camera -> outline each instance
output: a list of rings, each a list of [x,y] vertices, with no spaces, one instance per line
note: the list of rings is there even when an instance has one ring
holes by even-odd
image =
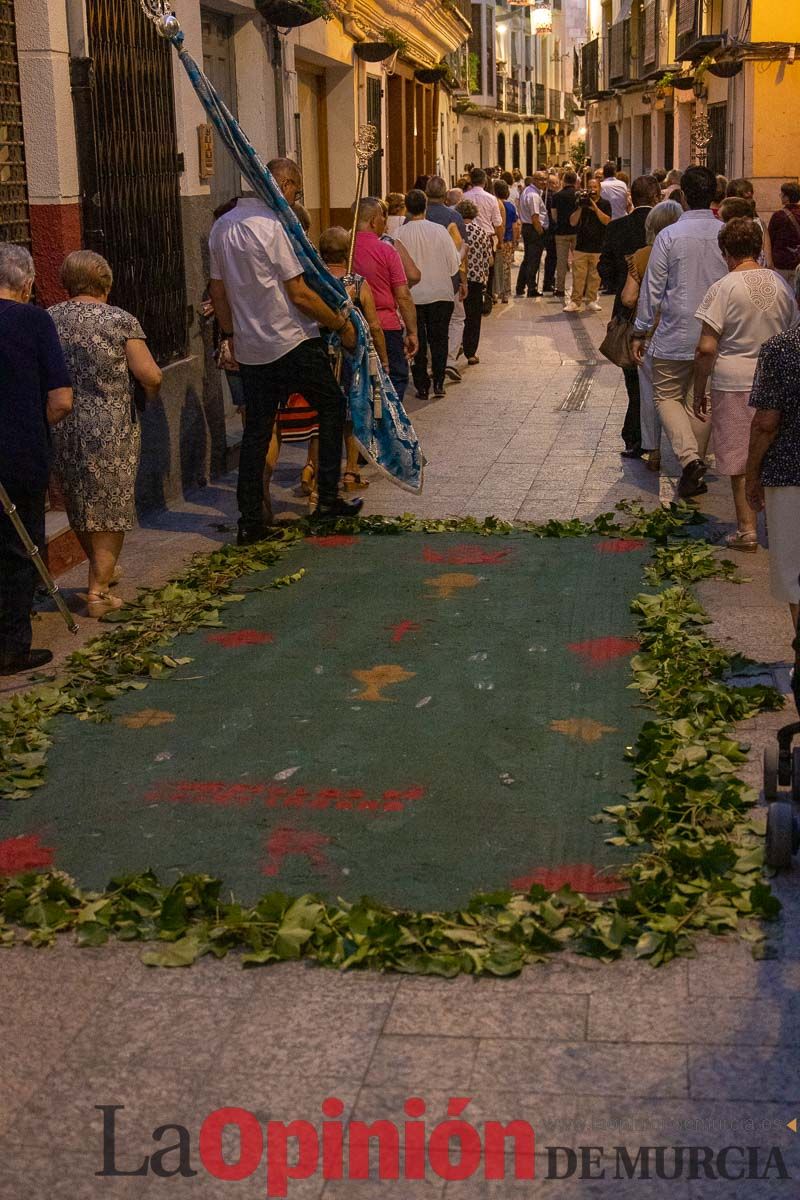
[[[580,207],[587,208],[591,206],[592,202],[591,194],[587,191],[582,191],[578,193],[578,202]]]

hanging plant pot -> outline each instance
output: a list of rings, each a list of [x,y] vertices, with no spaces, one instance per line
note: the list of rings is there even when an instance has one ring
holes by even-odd
[[[721,63],[715,63],[708,67],[708,72],[712,75],[721,78],[731,78],[739,74],[742,69],[742,62],[725,62]]]
[[[683,91],[690,91],[694,86],[694,76],[678,76],[673,82],[673,86],[676,90]]]
[[[311,8],[294,0],[256,0],[256,7],[261,16],[270,24],[278,28],[297,28],[318,19],[323,15],[319,10],[318,4]]]
[[[441,81],[447,77],[448,73],[448,68],[446,64],[439,64],[433,67],[416,69],[415,73],[415,77],[419,82],[432,84]]]
[[[387,42],[363,42],[354,44],[354,53],[362,60],[368,62],[379,62],[391,56],[394,52],[394,47]]]

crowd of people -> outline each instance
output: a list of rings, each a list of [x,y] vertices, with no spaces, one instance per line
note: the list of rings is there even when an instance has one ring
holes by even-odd
[[[628,395],[621,454],[660,470],[662,431],[681,465],[677,494],[686,500],[704,493],[710,443],[718,472],[730,476],[736,527],[727,544],[744,552],[757,548],[756,513],[767,508],[774,593],[790,604],[796,625],[800,560],[800,336],[794,282],[800,262],[800,185],[783,184],[780,207],[766,224],[758,217],[749,180],[727,181],[701,166],[629,179],[612,164],[580,173],[568,162],[530,175],[473,167],[451,188],[442,176],[421,176],[407,193],[364,197],[352,213],[354,257],[349,269],[350,231],[338,226],[321,232],[319,252],[368,323],[376,351],[401,401],[412,378],[417,400],[440,399],[479,359],[482,320],[495,304],[550,296],[569,316],[602,312],[601,294],[612,297],[607,342],[614,345]],[[107,303],[113,282],[111,266],[94,252],[76,251],[62,265],[65,300],[46,313],[29,302],[35,271],[27,249],[0,243],[0,359],[10,385],[0,396],[0,419],[16,433],[0,443],[0,476],[35,541],[43,543],[45,495],[52,463],[70,521],[88,559],[87,614],[100,617],[122,605],[113,592],[124,535],[134,522],[139,443],[138,407],[157,395],[162,378],[136,317]],[[335,332],[345,350],[356,346],[356,329],[348,313],[332,309],[308,285],[291,240],[275,212],[256,196],[243,196],[219,208],[209,237],[210,267],[205,314],[215,322],[217,364],[225,373],[244,422],[237,490],[240,545],[263,539],[272,521],[268,484],[284,439],[308,438],[310,452],[300,480],[317,518],[355,515],[364,501],[343,495],[367,487],[346,418],[347,366],[332,360],[324,333]],[[32,568],[7,518],[0,520],[0,671],[7,674],[41,665],[50,654],[31,650]],[[299,166],[288,158],[268,164],[283,194],[308,231]],[[514,277],[515,249],[522,260]]]

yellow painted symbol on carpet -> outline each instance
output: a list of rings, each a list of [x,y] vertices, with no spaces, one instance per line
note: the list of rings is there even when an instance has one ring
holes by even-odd
[[[460,590],[474,588],[480,581],[480,577],[474,574],[466,573],[445,573],[435,577],[428,578],[424,582],[433,589],[434,596],[444,600],[452,598]]]
[[[591,718],[571,718],[551,722],[550,729],[556,732],[561,733],[574,740],[578,740],[587,743],[595,743],[600,741],[606,733],[618,732],[616,727],[607,726]]]
[[[361,700],[375,702],[390,702],[391,698],[385,696],[381,693],[387,687],[405,682],[415,677],[416,672],[409,672],[399,665],[395,664],[384,664],[365,670],[352,671],[352,675],[364,686],[364,690],[354,698]]]
[[[798,1119],[796,1118],[787,1123],[787,1128],[796,1134],[798,1131]]]
[[[157,709],[149,708],[140,710],[119,718],[119,723],[129,728],[134,729],[161,725],[173,722],[175,718],[175,713]]]

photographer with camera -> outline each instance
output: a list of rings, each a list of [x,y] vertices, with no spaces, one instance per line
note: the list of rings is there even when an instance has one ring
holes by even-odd
[[[570,218],[570,225],[578,230],[573,259],[573,286],[570,302],[564,306],[564,312],[575,313],[582,311],[584,300],[588,310],[599,312],[601,307],[597,300],[600,284],[598,266],[605,238],[605,228],[612,220],[611,204],[601,196],[599,182],[595,179],[589,179],[585,190],[577,192],[577,206]]]

